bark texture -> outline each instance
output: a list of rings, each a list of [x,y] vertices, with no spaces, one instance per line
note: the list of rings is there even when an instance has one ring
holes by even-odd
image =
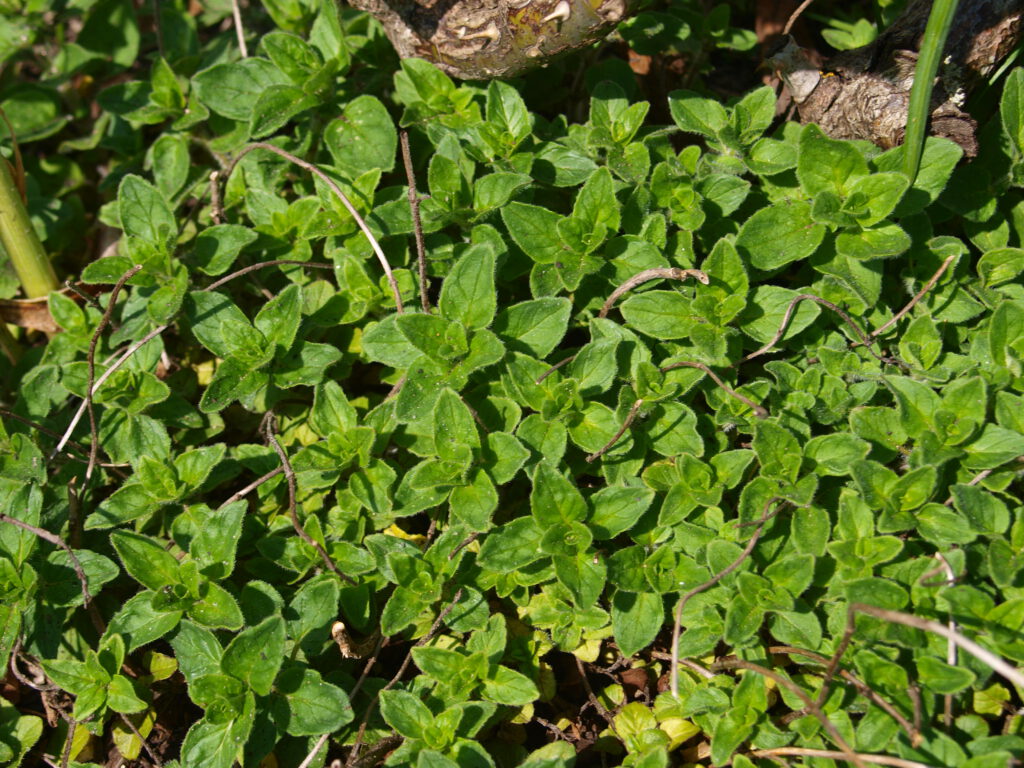
[[[912,0],[904,13],[870,45],[834,56],[822,67],[814,66],[809,55],[790,39],[782,51],[771,59],[797,105],[802,123],[817,122],[833,138],[866,139],[888,149],[903,142],[910,92],[919,49],[932,3],[928,0]],[[945,53],[932,97],[931,134],[952,139],[972,158],[977,152],[976,122],[961,109],[967,95],[1017,46],[1021,39],[1024,0],[961,0],[946,46]]]
[[[423,58],[432,61],[449,74],[464,79],[485,79],[515,75],[569,51],[588,45],[604,35],[627,14],[632,0],[351,0],[353,5],[374,15],[381,23],[400,56]]]

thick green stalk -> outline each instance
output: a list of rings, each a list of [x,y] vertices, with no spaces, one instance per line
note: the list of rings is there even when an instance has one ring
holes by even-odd
[[[0,157],[0,244],[12,262],[26,297],[33,298],[44,296],[58,287],[58,281],[52,266],[33,227],[6,162]]]
[[[931,110],[931,96],[935,79],[958,3],[957,0],[934,0],[925,30],[915,70],[908,108],[908,119],[904,141],[903,170],[913,184],[918,172]]]

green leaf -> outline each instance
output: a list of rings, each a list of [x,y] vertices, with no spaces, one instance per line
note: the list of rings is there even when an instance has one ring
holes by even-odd
[[[142,585],[154,591],[159,591],[164,587],[179,583],[179,564],[176,558],[158,541],[149,537],[126,531],[119,531],[111,533],[110,539],[128,573]]]
[[[483,567],[503,573],[511,573],[543,557],[543,553],[539,549],[543,531],[531,517],[522,517],[505,524],[488,533],[481,547],[477,560]]]
[[[678,127],[685,132],[697,133],[714,140],[726,126],[728,119],[728,114],[723,106],[718,101],[700,97],[696,94],[688,91],[679,90],[669,93],[669,106],[672,117]]]
[[[191,261],[205,274],[212,276],[221,275],[231,267],[240,252],[257,239],[257,233],[248,227],[232,224],[223,224],[209,227],[198,234],[192,246]]]
[[[433,727],[434,718],[430,711],[420,699],[407,692],[399,690],[389,690],[381,692],[380,703],[381,713],[387,724],[404,737],[411,739],[425,739],[429,729]]]
[[[206,627],[236,630],[242,626],[244,619],[235,599],[226,590],[215,583],[209,582],[203,585],[205,594],[188,609],[188,616]]]
[[[774,478],[792,483],[796,481],[802,459],[802,450],[795,436],[774,420],[763,420],[758,423],[753,442],[753,448],[761,465],[763,477]]]
[[[947,695],[958,693],[975,682],[976,676],[972,671],[957,666],[953,666],[929,656],[923,656],[916,660],[918,676],[922,683],[936,693]]]
[[[755,268],[768,271],[777,269],[789,263],[810,257],[822,242],[826,229],[822,224],[814,222],[811,215],[811,204],[804,202],[784,202],[760,209],[747,219],[740,228],[736,241],[736,247],[741,256]]]
[[[621,533],[631,529],[653,502],[655,494],[652,490],[642,487],[609,486],[600,490],[589,499],[592,511],[587,523],[593,532],[596,539],[602,540],[613,539]]]
[[[462,323],[467,328],[475,329],[487,327],[494,318],[497,306],[494,278],[495,264],[494,254],[489,246],[481,244],[470,247],[458,261],[444,280],[439,301],[439,307],[444,318]]]
[[[790,304],[799,294],[788,289],[773,285],[759,285],[752,293],[747,307],[740,316],[741,330],[759,343],[764,343],[774,338],[780,327]],[[820,307],[813,301],[800,301],[791,317],[781,340],[792,338],[813,323],[820,313]]]
[[[649,592],[637,593],[617,590],[612,598],[611,613],[612,625],[616,642],[623,656],[631,656],[651,644],[659,632],[664,621],[664,609],[661,595]]]
[[[510,344],[510,349],[523,351],[541,358],[546,357],[558,344],[565,335],[572,306],[569,299],[562,297],[545,297],[512,305],[498,313],[493,326],[493,331]]]
[[[235,62],[217,64],[195,75],[192,80],[192,85],[200,101],[214,113],[232,119],[246,122],[250,119],[260,95],[273,85],[288,85],[288,77],[266,59],[252,57]]]
[[[177,238],[177,224],[170,206],[159,190],[138,176],[130,174],[123,178],[118,189],[118,207],[120,223],[126,235],[139,239],[159,250],[163,250]]]
[[[492,80],[488,86],[486,97],[485,112],[487,124],[508,135],[511,140],[508,147],[510,152],[531,133],[533,120],[522,97],[516,88],[499,80]]]
[[[557,226],[563,217],[545,208],[518,202],[512,202],[501,209],[501,217],[512,239],[526,255],[538,264],[553,264],[568,250],[557,233]]]
[[[677,339],[686,338],[690,335],[693,324],[697,319],[693,310],[691,300],[676,291],[661,290],[653,290],[630,296],[620,306],[621,313],[632,329],[658,339]]]
[[[253,321],[254,327],[260,332],[269,344],[275,344],[284,351],[291,348],[301,320],[302,296],[300,286],[291,284],[263,306]]]
[[[227,578],[234,570],[236,549],[242,530],[242,522],[248,506],[243,499],[210,512],[189,547],[189,552],[205,572],[215,579]]]
[[[324,131],[324,142],[336,165],[352,180],[365,172],[380,169],[386,173],[393,169],[397,150],[398,138],[394,124],[384,104],[374,96],[364,93],[348,102],[339,117],[327,125]]]
[[[138,696],[132,682],[123,675],[118,674],[112,676],[107,693],[107,702],[109,707],[116,712],[123,713],[133,713],[145,710],[149,705]]]
[[[901,227],[891,222],[885,221],[873,227],[863,229],[858,232],[842,232],[836,238],[836,249],[838,254],[862,261],[887,258],[899,255],[910,247],[911,239]]]
[[[607,567],[601,558],[586,552],[579,552],[575,554],[559,554],[552,557],[556,577],[560,583],[568,589],[577,607],[581,609],[591,608],[601,595],[606,581]]]
[[[234,638],[224,651],[221,663],[223,671],[248,684],[253,691],[259,695],[268,695],[283,659],[285,639],[285,625],[280,616],[271,616],[256,626],[245,629]]]
[[[1014,148],[1018,157],[1024,154],[1024,71],[1018,67],[1012,70],[1005,83],[1000,102],[1000,112],[1003,130]]]
[[[287,724],[284,729],[290,736],[312,736],[334,732],[353,720],[354,714],[350,703],[343,689],[322,680],[317,670],[292,667],[282,673],[275,688],[277,693],[285,697],[287,708]]]
[[[953,484],[950,489],[955,508],[966,517],[972,531],[984,535],[998,535],[1005,532],[1010,523],[1010,515],[1006,505],[992,494],[982,488],[966,484]]]
[[[861,153],[851,142],[832,139],[825,135],[817,125],[807,124],[800,135],[797,176],[804,191],[809,195],[813,196],[823,191],[828,190],[845,197],[853,191],[854,182],[868,175],[868,165]]]
[[[534,701],[541,695],[533,681],[521,673],[498,664],[483,682],[483,696],[488,700],[503,705],[515,707],[522,707]]]
[[[558,471],[547,463],[540,463],[535,471],[530,499],[531,511],[536,524],[542,528],[559,523],[568,523],[581,520],[586,516],[587,510],[586,504],[578,489]]]
[[[1018,248],[997,248],[982,255],[977,264],[976,269],[985,287],[994,287],[1008,282],[1018,277],[1024,270],[1024,249]]]

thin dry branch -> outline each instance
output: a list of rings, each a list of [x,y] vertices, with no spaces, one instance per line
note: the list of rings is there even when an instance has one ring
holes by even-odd
[[[850,604],[848,620],[852,623],[856,613],[862,613],[883,620],[933,633],[945,638],[987,665],[994,671],[1024,691],[1024,672],[1006,662],[1000,657],[961,634],[936,621],[920,618],[910,614],[858,603]]]
[[[418,270],[421,307],[426,314],[430,312],[424,238],[420,212],[420,201],[417,189],[413,164],[407,131],[403,130],[399,133],[403,160],[408,186],[408,196],[414,230],[414,236],[417,253]]]
[[[360,214],[349,199],[335,182],[317,166],[302,159],[287,151],[266,142],[256,142],[249,145],[239,152],[228,168],[225,175],[229,178],[240,161],[253,150],[262,149],[275,154],[311,173],[323,182],[338,198],[356,222],[374,251],[384,271],[392,291],[398,313],[403,313],[403,308],[400,292],[390,264],[379,243]],[[223,217],[223,211],[217,211],[216,215]]]
[[[611,727],[615,724],[612,716],[609,712],[597,698],[589,681],[582,661],[579,657],[574,655],[573,657],[576,663],[577,669],[588,698],[588,702],[595,710]]]
[[[907,734],[912,745],[916,747],[921,742],[922,734],[892,705],[863,681],[846,669],[838,671],[839,677],[853,685],[859,693],[881,708],[895,720]],[[824,666],[829,664],[829,658],[811,651],[790,646],[771,646],[768,651],[773,654],[799,655],[813,660]]]
[[[380,700],[381,694],[390,689],[401,679],[412,660],[412,650],[426,644],[437,632],[444,620],[461,598],[464,590],[459,588],[451,600],[438,615],[425,635],[409,650],[398,671],[380,691],[375,695],[362,719],[356,738],[345,764],[345,768],[353,768],[358,762],[359,753],[368,723]]]
[[[280,466],[266,473],[262,476],[235,493],[220,505],[219,509],[222,509],[228,505],[241,499],[253,490],[257,488],[264,483],[281,474],[285,471],[283,466]]]
[[[241,56],[244,59],[249,56],[244,34],[244,28],[239,5],[239,0],[231,0],[233,23],[235,30]]]
[[[307,533],[298,518],[296,495],[296,480],[294,471],[286,453],[277,439],[274,426],[275,416],[273,411],[269,409],[263,419],[262,430],[268,443],[279,457],[287,481],[288,497],[288,510],[294,529],[298,535],[318,553],[327,568],[352,586],[356,585],[355,579],[340,570],[322,546]]]
[[[612,438],[601,448],[597,451],[588,455],[585,460],[590,463],[596,460],[607,453],[621,438],[629,428],[635,419],[643,403],[643,399],[637,399],[631,407],[622,425]]]
[[[777,684],[785,688],[801,699],[808,711],[819,720],[825,730],[841,750],[847,760],[863,768],[864,764],[821,709],[805,691],[788,678],[767,668],[751,662],[740,659],[723,659],[714,663],[710,668],[714,671],[729,669],[746,669],[774,680]]]
[[[85,606],[98,632],[102,635],[105,631],[106,627],[93,602],[88,587],[87,577],[81,564],[71,547],[58,535],[39,527],[35,526],[0,512],[0,522],[8,523],[20,528],[62,549],[68,554],[72,567],[79,581]]]
[[[725,568],[713,576],[707,581],[690,590],[681,597],[676,607],[673,627],[670,674],[670,689],[674,697],[678,698],[679,692],[679,666],[680,660],[678,648],[681,633],[682,615],[684,608],[690,599],[715,585],[723,578],[734,571],[749,557],[757,543],[765,526],[779,511],[779,507],[772,508],[774,504],[788,501],[778,496],[769,499],[765,504],[752,536],[738,558]]]
[[[163,762],[150,745],[145,737],[140,732],[136,726],[127,715],[123,713],[119,713],[121,719],[139,741],[149,756],[156,768],[162,768]]]
[[[778,329],[772,339],[763,346],[740,360],[736,365],[744,363],[766,353],[772,349],[784,335],[799,303],[808,300],[832,310],[851,328],[860,340],[860,344],[865,346],[869,353],[882,363],[891,363],[895,361],[880,355],[871,348],[874,339],[865,334],[856,324],[849,315],[833,303],[811,294],[801,294],[794,297],[788,305]]]
[[[931,290],[951,264],[961,255],[955,254],[946,258],[935,273],[915,296],[895,315],[888,321],[869,335],[872,342],[879,336],[895,324],[923,299],[926,294]],[[872,343],[870,342],[863,342],[866,344]]]
[[[283,260],[271,260],[250,265],[235,271],[217,280],[202,290],[205,291],[212,291],[228,282],[246,274],[265,268],[275,266],[298,266],[316,269],[320,269],[331,270],[335,269],[335,265],[318,262]]]
[[[793,27],[798,19],[807,8],[812,4],[814,0],[804,0],[792,13],[789,17],[783,29],[782,35],[789,35]]]
[[[606,317],[618,298],[625,293],[646,282],[657,279],[665,279],[684,280],[689,277],[693,277],[703,284],[708,285],[710,281],[707,275],[703,271],[695,269],[682,269],[674,268],[652,268],[641,272],[628,279],[612,292],[600,310],[598,317],[602,318]]]
[[[837,760],[850,760],[850,755],[839,751],[792,747],[782,747],[766,750],[754,750],[748,753],[751,756],[772,759],[779,757],[814,757]],[[864,763],[877,765],[890,766],[894,768],[934,768],[933,766],[910,760],[888,756],[860,753],[855,753],[857,759]]]
[[[110,295],[106,309],[90,340],[87,356],[88,378],[85,401],[90,423],[90,446],[89,455],[85,478],[88,483],[96,464],[98,451],[98,433],[93,400],[93,389],[95,381],[95,355],[97,346],[102,333],[110,322],[118,296],[127,281],[142,269],[142,265],[135,265],[124,273],[115,285]]]
[[[682,367],[687,367],[699,369],[709,376],[716,385],[730,396],[750,407],[758,419],[763,419],[768,417],[768,411],[760,405],[735,391],[727,385],[705,364],[695,361],[681,361],[658,369],[663,373]]]
[[[99,388],[117,370],[138,350],[147,343],[161,334],[170,326],[165,324],[154,328],[132,345],[104,371],[91,388],[90,392],[94,395]],[[229,281],[253,271],[262,268],[287,264],[327,269],[333,269],[333,265],[328,265],[317,262],[301,262],[285,260],[273,260],[255,264],[232,273],[206,287],[202,291],[211,291]],[[84,398],[78,410],[66,429],[57,445],[49,455],[48,460],[52,460],[66,445],[86,410],[86,402]]]
[[[550,367],[535,380],[535,384],[540,384],[548,377],[557,370],[567,364],[572,362],[578,356],[574,354],[564,358]]]

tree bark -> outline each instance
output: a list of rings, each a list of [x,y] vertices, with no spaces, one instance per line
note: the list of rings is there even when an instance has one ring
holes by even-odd
[[[562,54],[589,44],[600,38],[626,16],[633,0],[351,0],[353,6],[369,12],[380,21],[400,56],[425,58],[432,61],[449,74],[464,79],[484,79],[513,76]]]
[[[930,0],[911,0],[904,13],[869,46],[841,53],[825,62],[824,66],[815,66],[807,53],[790,40],[780,53],[770,59],[796,102],[802,123],[815,122],[833,138],[866,139],[886,148],[902,144],[914,68],[931,5]],[[968,94],[1020,43],[1024,0],[961,0],[946,46],[945,55],[932,97],[931,134],[953,139],[970,158],[977,154],[976,122],[961,109]]]

